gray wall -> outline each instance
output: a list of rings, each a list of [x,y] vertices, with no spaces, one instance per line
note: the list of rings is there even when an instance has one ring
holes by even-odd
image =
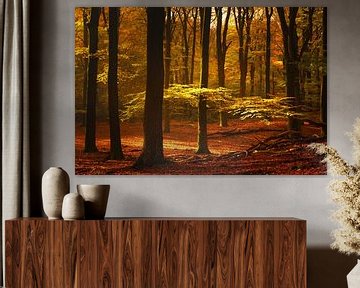
[[[308,220],[308,246],[312,249],[319,247],[328,247],[331,240],[329,234],[335,225],[328,219],[332,208],[326,187],[331,177],[325,176],[128,176],[74,176],[74,53],[73,10],[75,6],[97,5],[106,6],[157,4],[166,5],[198,5],[199,1],[113,1],[33,0],[32,4],[31,21],[31,79],[32,179],[33,191],[38,191],[41,175],[49,166],[61,166],[67,170],[71,176],[71,189],[75,191],[76,183],[111,183],[111,195],[106,216],[289,216],[302,218]],[[350,131],[355,118],[360,116],[360,37],[359,32],[360,2],[356,0],[328,1],[276,1],[276,5],[328,6],[328,86],[329,143],[336,148],[349,160],[351,159],[351,143],[345,135],[345,131]],[[270,1],[257,1],[241,1],[241,5],[269,5]],[[238,1],[222,1],[221,5],[239,5]],[[206,5],[219,6],[219,1],[207,1]],[[36,212],[39,212],[39,202],[34,200]],[[319,271],[321,265],[310,265]],[[317,257],[308,257],[315,261]]]

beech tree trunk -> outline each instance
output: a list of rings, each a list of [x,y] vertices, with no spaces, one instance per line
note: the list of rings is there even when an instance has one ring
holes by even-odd
[[[327,7],[323,7],[323,15],[322,19],[323,27],[323,37],[322,41],[323,51],[323,65],[322,74],[321,93],[321,121],[326,125],[322,128],[322,132],[323,136],[327,136]]]
[[[167,6],[166,11],[165,36],[165,50],[164,83],[164,89],[168,89],[170,85],[170,78],[171,56],[171,48],[172,34],[171,29],[172,23],[171,8]],[[165,99],[164,104],[164,133],[170,133],[170,112],[169,101]]]
[[[250,96],[254,96],[255,94],[255,73],[256,69],[254,61],[253,60],[250,64]]]
[[[225,87],[225,69],[226,53],[230,44],[231,43],[227,43],[227,39],[228,25],[231,12],[231,8],[227,8],[227,11],[224,23],[224,29],[223,26],[223,9],[224,8],[220,7],[215,8],[217,20],[216,33],[217,60],[218,84],[219,87]],[[219,111],[219,125],[222,127],[228,127],[227,116],[227,111]]]
[[[183,84],[189,84],[189,57],[190,51],[188,35],[188,24],[189,12],[186,7],[181,7],[179,13],[179,18],[181,22],[182,27],[183,45],[182,58],[183,56],[183,81],[182,79]],[[181,13],[183,14],[181,17]]]
[[[282,30],[283,34],[284,56],[285,67],[286,73],[286,86],[288,101],[294,108],[295,111],[299,103],[300,92],[299,71],[298,44],[297,28],[296,23],[296,18],[299,7],[290,7],[289,16],[289,24],[287,24],[284,8],[280,7],[276,7],[278,12]],[[300,131],[300,123],[291,115],[288,120],[288,129],[291,131]]]
[[[165,13],[163,7],[147,7],[147,73],[146,90],[143,127],[144,131],[144,140],[142,152],[134,166],[138,168],[146,167],[164,163],[162,124],[162,110],[164,86],[163,40]]]
[[[243,69],[244,47],[244,37],[245,17],[245,8],[239,7],[235,7],[237,8],[233,8],[234,18],[235,22],[235,26],[237,31],[239,43],[239,52],[238,50],[239,57],[239,61],[240,81],[240,97],[244,97],[243,85],[243,81],[244,73]]]
[[[87,57],[84,64],[83,75],[83,79],[82,107],[84,111],[86,111],[87,95],[87,85],[88,61],[88,57]],[[83,47],[87,48],[89,44],[89,39],[88,41],[89,35],[89,33],[87,25],[88,23],[88,16],[86,12],[86,8],[82,8],[83,16]],[[86,125],[86,116],[85,114],[81,114],[81,119],[83,127],[84,126]]]
[[[245,50],[243,46],[239,49],[240,67],[240,97],[245,97],[246,95],[246,85],[247,67],[247,53],[244,52]]]
[[[298,107],[302,102],[300,86],[300,70],[299,70],[301,58],[304,52],[308,49],[308,45],[312,37],[312,19],[314,11],[313,7],[309,7],[308,18],[308,26],[304,35],[301,48],[299,49],[296,20],[297,15],[299,8],[297,7],[289,7],[288,20],[287,22],[284,9],[285,8],[279,7],[277,9],[283,34],[284,55],[284,59],[286,71],[286,82],[288,102],[293,106],[293,111],[298,113]],[[290,115],[288,125],[288,129],[291,131],[300,132],[301,121]]]
[[[266,15],[266,24],[267,22],[266,28],[266,45],[265,66],[265,98],[269,98],[270,90],[270,76],[271,66],[270,68],[271,62],[270,64],[271,56],[271,18],[273,13],[273,9],[271,6],[270,8],[266,7],[265,9]]]
[[[170,76],[171,56],[171,46],[172,36],[171,29],[172,23],[171,8],[170,7],[166,8],[165,34],[165,46],[164,75],[164,83],[165,89],[169,88],[170,82]]]
[[[193,35],[192,50],[191,61],[190,80],[189,84],[193,84],[194,80],[195,59],[196,52],[196,48],[197,30],[197,21],[199,8],[197,7],[192,8],[195,9],[195,13],[193,10],[193,32],[192,30]]]
[[[236,29],[238,34],[239,42],[239,55],[240,77],[240,97],[246,97],[246,81],[247,75],[248,57],[248,53],[251,41],[251,24],[254,14],[254,8],[244,7],[245,8],[238,7],[234,9],[234,16]],[[245,36],[244,33],[244,27],[245,29]]]
[[[202,43],[201,66],[201,78],[200,82],[201,84],[201,88],[208,88],[209,57],[210,28],[211,16],[211,7],[203,7],[202,10],[202,23],[203,23],[201,43]],[[198,147],[197,154],[209,154],[210,152],[208,148],[207,133],[207,113],[206,98],[202,95],[199,96],[198,109]]]
[[[258,95],[262,95],[260,96],[264,97],[264,88],[263,90],[264,84],[263,62],[263,58],[261,55],[259,58],[259,73],[258,71],[259,76],[259,80],[258,91]]]
[[[247,75],[248,59],[248,55],[251,42],[251,25],[254,14],[254,8],[248,8],[245,8],[246,32],[246,34],[245,47],[242,62],[243,69],[242,70],[242,74],[240,92],[241,96],[245,96],[246,94],[246,81]]]
[[[119,120],[118,87],[118,40],[119,18],[120,8],[114,7],[109,7],[109,57],[108,80],[108,103],[109,115],[110,137],[110,159],[116,160],[125,159],[122,151],[121,143],[120,124]]]
[[[289,98],[289,101],[294,108],[296,113],[297,108],[300,103],[300,88],[299,65],[299,60],[294,54],[286,61],[287,89],[287,94]],[[296,131],[300,131],[300,122],[294,117],[290,117],[288,125],[289,130]],[[295,37],[290,35],[296,32],[289,32],[289,45],[294,48],[290,48],[291,54],[293,53],[292,49],[297,49],[297,36]],[[289,31],[296,31],[296,28],[290,28]],[[295,41],[296,38],[296,43]]]
[[[97,7],[93,7],[91,10],[90,20],[88,24],[89,34],[89,55],[88,59],[87,86],[87,103],[86,120],[85,143],[84,152],[97,152],[96,141],[96,108],[97,86],[98,57],[95,55],[97,51],[98,45],[98,29],[99,19],[101,8]]]

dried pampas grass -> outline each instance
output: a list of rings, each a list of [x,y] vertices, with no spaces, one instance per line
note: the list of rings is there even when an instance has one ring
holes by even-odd
[[[341,157],[337,150],[324,144],[315,143],[309,145],[309,148],[314,150],[317,154],[324,155],[324,160],[328,165],[330,171],[334,178],[329,185],[332,200],[338,205],[338,209],[333,213],[332,218],[342,226],[331,233],[334,239],[331,247],[347,254],[355,254],[360,255],[360,118],[357,118],[353,126],[353,131],[348,134],[353,144],[353,151],[354,165],[350,164]]]

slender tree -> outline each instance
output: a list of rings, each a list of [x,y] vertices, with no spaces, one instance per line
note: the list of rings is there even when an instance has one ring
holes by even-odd
[[[199,8],[198,7],[194,7],[192,10],[192,19],[193,17],[192,26],[192,36],[193,34],[192,41],[192,47],[191,62],[190,79],[189,83],[192,84],[193,84],[194,80],[194,78],[195,60],[196,50],[197,30],[197,21]]]
[[[249,7],[241,8],[243,7],[234,8],[234,16],[236,29],[238,34],[239,42],[239,55],[240,77],[240,97],[244,97],[246,94],[246,80],[247,76],[248,56],[249,49],[251,41],[251,24],[254,14],[254,8]]]
[[[265,7],[266,21],[266,45],[265,66],[265,98],[269,98],[270,90],[270,73],[271,69],[270,65],[271,65],[270,61],[271,57],[271,20],[273,13],[273,7]]]
[[[121,145],[120,124],[119,120],[118,89],[118,38],[119,20],[120,8],[114,7],[109,7],[109,47],[108,51],[109,55],[108,76],[108,103],[109,115],[110,137],[110,159],[119,160],[124,158]]]
[[[241,87],[240,88],[241,92],[240,92],[242,96],[245,96],[246,92],[246,84],[247,72],[248,60],[249,50],[251,43],[251,25],[253,18],[255,9],[252,7],[247,7],[249,8],[245,8],[246,32],[245,48],[242,63],[242,67],[243,67],[242,71],[241,84],[240,82]]]
[[[309,42],[312,38],[313,34],[313,15],[315,11],[315,7],[309,7],[307,11],[306,11],[308,15],[307,24],[306,28],[302,30],[302,38],[304,42],[305,45],[302,46],[300,51],[299,52],[299,79],[300,85],[299,104],[303,104],[305,100],[305,88],[306,80],[310,78],[311,80],[311,68],[307,65],[303,63],[303,59],[302,55],[307,52],[309,52]]]
[[[134,166],[138,168],[160,164],[164,163],[162,124],[162,110],[164,87],[163,43],[163,39],[165,14],[164,8],[160,7],[147,7],[147,73],[146,90],[143,127],[144,131],[144,140],[142,152]]]
[[[231,8],[228,6],[225,18],[223,25],[223,7],[216,7],[215,10],[217,19],[216,32],[217,61],[218,83],[218,87],[225,87],[225,68],[226,54],[231,42],[227,43],[227,37],[229,18],[230,20]],[[228,126],[227,119],[227,111],[220,111],[220,127],[224,127]]]
[[[85,58],[83,69],[83,77],[84,81],[83,82],[83,91],[82,95],[83,99],[82,100],[83,108],[86,112],[86,106],[87,100],[86,102],[87,94],[87,83],[88,63],[88,57]],[[89,44],[89,33],[87,25],[88,21],[87,8],[82,8],[83,22],[83,47],[84,47],[88,48]],[[82,114],[82,125],[86,126],[86,118],[84,114]]]
[[[322,121],[324,125],[322,129],[322,134],[325,136],[327,133],[327,124],[326,126],[327,120],[327,7],[323,7],[322,16],[323,31],[322,32],[322,38],[323,60],[322,77],[321,88],[321,121]]]
[[[84,152],[97,152],[96,141],[96,105],[97,83],[98,57],[96,54],[98,46],[98,29],[99,19],[101,8],[97,7],[93,7],[91,10],[90,20],[87,24],[89,31],[89,55],[88,60],[87,83],[87,100],[86,123],[85,141],[85,145]]]
[[[239,7],[233,8],[234,13],[235,25],[237,31],[239,43],[239,52],[238,50],[239,56],[240,80],[240,97],[241,97],[245,96],[244,89],[243,84],[242,86],[244,74],[243,68],[244,69],[243,63],[244,55],[244,42],[245,36],[244,38],[245,18],[245,8]],[[246,86],[246,82],[245,80],[245,84]]]
[[[264,84],[263,61],[264,63],[262,54],[261,56],[260,54],[259,59],[259,77],[258,94],[263,96],[264,98],[264,92],[263,90]],[[262,51],[264,50],[263,46],[261,45],[259,49]]]
[[[181,24],[182,30],[182,40],[183,48],[182,52],[183,66],[182,83],[185,84],[189,84],[189,80],[190,76],[189,71],[189,65],[190,45],[189,46],[190,38],[190,33],[188,32],[188,28],[189,16],[191,11],[190,9],[185,7],[182,7],[177,9],[179,19]]]
[[[299,7],[289,7],[288,20],[287,22],[284,7],[277,7],[277,11],[279,16],[283,37],[284,55],[284,59],[286,74],[286,86],[288,101],[294,108],[293,108],[296,113],[298,107],[301,103],[299,71],[299,66],[302,55],[307,48],[312,36],[312,33],[307,33],[303,41],[302,47],[299,49],[296,18],[298,13]],[[289,116],[288,129],[291,131],[300,131],[301,124],[299,120],[294,117]],[[309,8],[309,29],[311,28],[313,8]]]
[[[166,10],[165,33],[165,53],[164,80],[164,89],[168,89],[170,85],[170,77],[171,57],[171,52],[172,30],[172,26],[174,26],[172,23],[172,18],[173,20],[172,14],[171,7],[167,7]],[[170,112],[169,101],[165,99],[164,104],[164,133],[170,133]]]
[[[255,94],[255,71],[256,73],[255,59],[252,59],[250,63],[250,96],[254,96]]]
[[[209,60],[209,52],[210,34],[211,12],[211,7],[205,7],[201,9],[202,26],[201,47],[202,51],[201,56],[201,77],[200,82],[201,88],[208,88]],[[206,154],[210,153],[208,148],[207,133],[207,110],[206,99],[202,94],[199,95],[198,108],[198,145],[197,154]]]
[[[284,8],[282,7],[277,7],[277,9],[281,25],[283,36],[284,54],[284,58],[286,74],[286,81],[287,95],[291,104],[296,107],[298,105],[298,101],[300,92],[299,73],[298,45],[298,38],[297,33],[296,18],[298,11],[299,7],[290,7],[289,16],[289,24],[287,24]],[[299,131],[300,127],[298,122],[293,117],[289,117],[288,129],[290,130]]]

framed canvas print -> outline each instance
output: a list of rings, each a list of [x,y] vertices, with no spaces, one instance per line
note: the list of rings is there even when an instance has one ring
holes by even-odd
[[[327,143],[327,7],[76,7],[75,12],[75,162],[76,175],[136,175],[140,174],[173,175],[242,175],[290,174],[315,175],[326,174],[326,166],[322,162],[322,158],[306,147],[313,142]]]

